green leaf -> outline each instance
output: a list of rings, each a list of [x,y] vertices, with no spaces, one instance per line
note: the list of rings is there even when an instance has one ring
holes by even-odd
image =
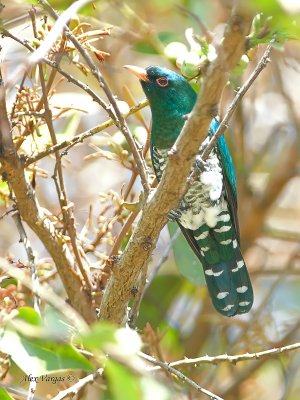
[[[81,335],[79,338],[85,347],[92,351],[95,350],[101,350],[106,344],[111,343],[116,343],[117,341],[115,337],[116,327],[113,325],[106,322],[98,322],[91,327],[91,331],[84,335]]]
[[[10,355],[12,359],[27,375],[31,374],[35,376],[39,376],[51,372],[55,372],[63,370],[71,370],[78,369],[90,372],[93,368],[92,364],[72,346],[69,344],[63,343],[63,344],[47,341],[26,338],[20,334],[4,328],[0,333],[0,350],[5,353]]]
[[[113,396],[113,400],[122,400],[126,399],[135,400],[140,400],[143,398],[139,381],[138,377],[132,373],[129,369],[122,365],[108,358],[105,370],[108,378],[109,384],[109,388]]]
[[[155,277],[149,288],[146,292],[141,305],[139,316],[137,323],[138,327],[143,328],[148,321],[152,327],[157,327],[160,323],[164,322],[170,306],[178,294],[183,291],[187,281],[177,273],[175,274],[162,274]]]
[[[250,36],[250,46],[252,47],[261,43],[267,43],[273,38],[279,42],[284,42],[288,40],[295,40],[300,38],[300,17],[299,13],[295,14],[288,12],[278,0],[252,0],[248,2],[248,7],[255,12],[261,13],[255,16],[252,27],[252,32]]]
[[[14,400],[4,388],[0,387],[0,399],[3,400]]]
[[[18,283],[17,279],[10,277],[6,277],[8,278],[5,278],[1,281],[0,286],[1,288],[5,288],[10,285],[15,285],[16,287]]]
[[[202,267],[200,260],[196,256],[190,247],[188,243],[181,233],[173,245],[173,251],[175,259],[176,265],[181,274],[189,280],[194,284],[203,284],[205,280]],[[168,225],[168,229],[171,237],[173,236],[178,228],[176,224],[170,223]]]
[[[164,323],[160,325],[160,331],[162,332],[166,332],[163,336],[161,343],[162,348],[170,355],[174,352],[174,356],[176,357],[176,354],[180,353],[184,354],[184,347],[182,341],[181,335],[179,330],[178,330],[168,324]]]
[[[195,81],[190,81],[189,83],[191,86],[195,91],[197,94],[199,91],[199,87],[198,83],[194,82]]]
[[[43,323],[42,322],[40,315],[32,308],[28,307],[21,307],[18,309],[18,313],[16,317],[17,318],[21,319],[32,325],[39,326]]]

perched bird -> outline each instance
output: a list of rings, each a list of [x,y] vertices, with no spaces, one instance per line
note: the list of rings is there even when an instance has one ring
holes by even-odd
[[[178,208],[170,213],[171,218],[177,221],[184,235],[203,266],[208,289],[215,309],[225,316],[231,316],[249,312],[253,303],[253,290],[246,266],[240,248],[240,241],[237,214],[237,196],[235,175],[232,160],[224,137],[221,136],[206,162],[200,167],[202,161],[200,157],[201,152],[211,137],[216,131],[219,124],[217,119],[212,119],[207,138],[199,149],[194,168],[199,168],[198,177],[191,185],[180,203]],[[139,78],[145,94],[149,101],[152,113],[151,156],[154,171],[158,180],[161,179],[168,157],[168,152],[175,142],[181,131],[186,120],[186,116],[190,113],[196,101],[197,96],[191,85],[180,75],[163,67],[151,66],[145,69],[128,65],[124,67]]]

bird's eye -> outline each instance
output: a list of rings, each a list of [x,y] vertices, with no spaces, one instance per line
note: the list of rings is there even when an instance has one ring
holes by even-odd
[[[158,78],[156,80],[157,84],[161,87],[165,87],[168,86],[169,83],[167,78],[163,77]]]

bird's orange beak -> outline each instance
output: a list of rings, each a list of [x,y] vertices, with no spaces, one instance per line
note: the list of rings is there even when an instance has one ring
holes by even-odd
[[[128,65],[124,65],[124,68],[128,69],[129,71],[135,75],[141,80],[147,82],[149,81],[149,79],[147,75],[147,71],[144,69],[136,66]]]

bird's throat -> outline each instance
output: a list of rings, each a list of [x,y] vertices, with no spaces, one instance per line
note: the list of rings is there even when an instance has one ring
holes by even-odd
[[[151,136],[151,141],[156,148],[164,149],[171,148],[175,142],[179,135],[183,127],[186,120],[185,119],[183,114],[176,113],[172,114],[171,113],[164,116],[164,118],[160,118],[154,114],[153,117],[153,122]]]

